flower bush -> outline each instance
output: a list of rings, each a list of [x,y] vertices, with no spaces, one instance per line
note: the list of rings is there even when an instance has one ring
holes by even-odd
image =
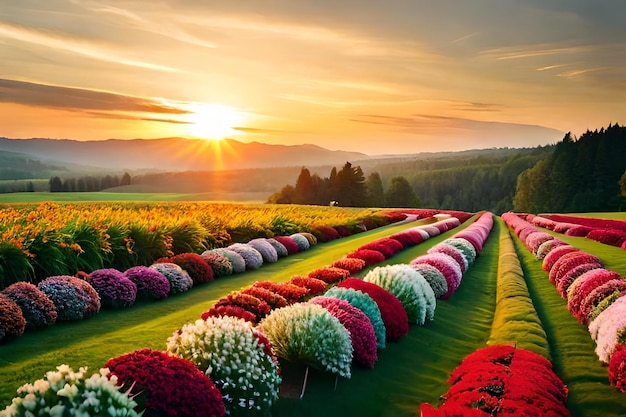
[[[382,318],[380,310],[374,300],[367,294],[361,291],[356,290],[352,288],[343,288],[335,286],[329,289],[324,295],[326,297],[330,297],[348,301],[352,306],[357,308],[365,314],[369,319],[372,325],[376,339],[377,348],[382,349],[386,348],[386,332],[385,325]]]
[[[573,282],[568,289],[568,300],[567,307],[570,313],[581,323],[586,322],[586,315],[584,318],[581,312],[581,305],[587,296],[596,288],[611,280],[620,278],[619,274],[613,271],[607,270],[603,268],[597,268],[584,273]]]
[[[626,393],[626,345],[620,344],[615,346],[615,350],[611,357],[609,364],[609,372],[608,370],[610,384],[616,388],[620,392]]]
[[[313,246],[317,245],[318,241],[317,242],[317,238],[313,233],[307,232],[299,232],[298,234],[302,235],[304,237],[308,240],[310,247]]]
[[[451,238],[448,238],[441,243],[449,245],[459,250],[463,255],[468,264],[468,266],[473,264],[477,256],[476,250],[472,244],[466,239],[461,237],[455,237]]]
[[[457,289],[461,283],[462,275],[461,269],[457,261],[445,253],[438,252],[434,253],[430,253],[419,256],[410,262],[411,265],[415,264],[426,263],[438,269],[445,277],[447,284],[447,292],[440,298],[445,299],[450,297]]]
[[[238,253],[232,250],[225,248],[216,248],[203,252],[201,256],[205,255],[208,253],[216,253],[224,256],[231,262],[233,273],[241,273],[245,271],[246,267],[244,258]]]
[[[360,249],[347,254],[345,258],[355,258],[363,260],[365,263],[365,267],[368,267],[384,261],[386,257],[381,253],[377,251],[369,249]]]
[[[241,290],[241,293],[251,295],[265,302],[269,305],[271,309],[283,307],[288,305],[287,300],[281,295],[268,289],[260,287],[251,286]]]
[[[214,307],[227,306],[238,306],[254,314],[257,322],[270,312],[271,308],[268,303],[252,295],[244,293],[241,291],[233,291],[228,294],[220,298],[214,305]]]
[[[18,304],[5,295],[0,293],[0,343],[5,341],[13,337],[21,336],[24,332],[26,327],[26,320]]]
[[[341,268],[335,267],[330,267],[322,267],[312,271],[308,275],[308,277],[318,279],[330,284],[336,283],[350,276],[350,271]]]
[[[455,247],[442,242],[434,246],[427,251],[427,254],[441,253],[447,255],[455,260],[459,266],[462,275],[465,272],[469,265],[468,261],[460,250]]]
[[[113,268],[97,269],[88,275],[87,280],[96,290],[100,296],[102,307],[125,308],[132,306],[135,301],[137,293],[137,285],[129,279],[121,272]]]
[[[274,239],[285,247],[288,252],[289,255],[297,254],[300,250],[298,245],[294,239],[288,236],[274,236]]]
[[[388,238],[380,238],[359,247],[357,250],[361,250],[366,249],[378,251],[384,255],[386,259],[394,255],[398,252],[404,249],[402,244],[396,240]]]
[[[431,287],[436,298],[440,298],[444,296],[448,291],[447,282],[444,275],[438,269],[431,265],[427,263],[415,263],[409,265],[418,272],[424,277]]]
[[[545,242],[550,240],[554,240],[554,236],[546,232],[538,231],[534,231],[527,236],[524,243],[527,248],[536,256],[539,248]]]
[[[243,243],[235,243],[227,247],[231,250],[239,254],[243,258],[245,262],[245,266],[246,270],[253,270],[257,269],[261,267],[263,263],[263,258],[260,252],[255,249],[251,246]]]
[[[88,416],[92,417],[103,416],[116,416],[135,417],[140,415],[134,409],[138,404],[126,394],[120,391],[120,386],[117,385],[117,377],[109,374],[109,370],[105,368],[86,378],[87,368],[82,366],[77,373],[67,365],[59,365],[56,371],[48,371],[44,378],[21,386],[17,391],[18,396],[13,399],[12,404],[5,409],[1,414],[6,417],[19,416]]]
[[[289,236],[289,237],[293,239],[294,241],[298,246],[299,252],[305,251],[309,249],[311,245],[309,241],[306,237],[299,233],[296,233]]]
[[[596,261],[591,263],[584,263],[576,266],[570,269],[561,276],[555,283],[556,288],[559,294],[562,298],[567,299],[567,295],[569,288],[578,277],[587,272],[596,269],[602,268]]]
[[[584,324],[588,324],[592,310],[599,305],[599,303],[616,291],[622,292],[626,292],[626,279],[619,278],[619,279],[610,280],[592,290],[582,302],[580,306],[579,313],[580,314]]]
[[[353,233],[353,231],[348,227],[344,225],[338,225],[333,227],[336,230],[340,237],[347,237],[352,235]]]
[[[220,253],[208,250],[210,251],[205,251],[200,255],[213,271],[214,278],[219,278],[227,276],[232,275],[234,271],[233,264],[228,257]],[[245,271],[245,261],[243,266]]]
[[[169,258],[168,262],[174,263],[180,266],[185,271],[186,271],[192,280],[194,286],[196,286],[213,281],[214,279],[214,272],[207,262],[201,255],[194,253],[180,253]]]
[[[394,295],[399,299],[407,313],[408,320],[419,325],[424,325],[426,321],[433,321],[436,304],[436,299],[433,290],[423,276],[409,265],[401,264],[373,268],[364,278],[364,281],[376,284],[385,289]]]
[[[327,283],[319,279],[315,278],[299,276],[292,276],[288,282],[288,283],[296,285],[300,287],[308,289],[308,295],[313,296],[321,294],[325,291],[328,285]]]
[[[95,289],[87,282],[75,277],[69,276],[53,276],[45,279],[38,284],[38,288],[44,292],[54,303],[57,311],[57,321],[79,320],[85,318],[91,317],[99,311],[101,306],[99,296]]]
[[[599,268],[603,266],[602,262],[598,257],[581,251],[578,251],[565,254],[556,261],[549,272],[549,278],[551,283],[555,284],[570,270],[579,265],[592,263],[597,265]]]
[[[606,296],[600,301],[598,302],[596,306],[592,308],[591,312],[589,313],[588,320],[590,322],[596,319],[598,315],[619,298],[624,295],[621,290],[616,290]]]
[[[626,231],[622,230],[612,229],[593,229],[585,236],[588,238],[599,242],[608,245],[620,247],[626,240]]]
[[[330,265],[333,267],[340,268],[349,271],[350,274],[356,274],[364,269],[366,262],[362,259],[356,258],[352,258],[344,257],[335,261]]]
[[[554,372],[549,361],[537,353],[510,346],[496,345],[480,349],[467,356],[452,373],[448,381],[452,385],[443,397],[444,402],[437,410],[429,404],[421,404],[422,416],[504,416],[509,415],[522,416],[534,416],[545,415],[566,417],[571,415],[566,407],[567,388]]]
[[[170,294],[182,293],[190,290],[193,286],[193,281],[187,272],[182,269],[179,265],[172,263],[154,263],[150,267],[165,276],[170,285]]]
[[[626,343],[626,313],[626,297],[621,297],[599,314],[597,318],[589,324],[589,331],[594,341],[596,341],[596,353],[601,361],[608,364],[611,356],[617,345]]]
[[[267,289],[277,293],[284,297],[287,300],[288,304],[291,304],[303,301],[306,296],[308,296],[310,291],[306,288],[294,284],[288,283],[277,283],[269,281],[258,281],[253,284],[253,286]]]
[[[263,262],[268,263],[275,263],[278,259],[278,254],[275,248],[264,238],[257,238],[249,241],[247,244],[258,251],[261,254]]]
[[[55,323],[57,319],[57,313],[56,308],[52,300],[42,291],[33,284],[25,282],[17,282],[4,289],[1,293],[13,301],[19,306],[26,321],[26,329],[32,329],[41,328],[49,326]]]
[[[542,269],[547,272],[550,272],[555,263],[564,255],[572,252],[576,252],[580,251],[579,249],[574,247],[570,245],[561,245],[554,248],[544,257],[542,264]]]
[[[375,284],[371,283],[355,278],[349,278],[336,285],[341,288],[351,288],[362,292],[368,295],[374,300],[378,307],[385,326],[387,341],[395,341],[406,335],[409,329],[409,322],[407,314],[402,304],[395,295]]]
[[[240,306],[236,305],[221,305],[219,306],[214,306],[207,310],[201,314],[201,319],[206,320],[210,317],[218,317],[225,316],[236,317],[255,324],[257,322],[257,318],[255,314],[247,310]]]
[[[318,225],[312,229],[312,233],[317,237],[318,241],[323,242],[328,242],[337,239],[341,237],[337,231],[333,228],[329,226],[322,225]]]
[[[281,243],[277,240],[273,238],[267,238],[266,241],[273,247],[277,254],[278,258],[280,258],[285,257],[289,255],[289,253],[286,247]]]
[[[123,386],[123,390],[138,402],[138,410],[143,412],[142,417],[158,416],[181,417],[220,417],[226,415],[221,393],[211,379],[187,360],[158,351],[145,348],[110,359],[105,363],[104,367],[109,369],[112,375],[116,376],[119,384]]]
[[[347,301],[337,298],[322,296],[311,298],[310,303],[320,305],[330,312],[335,317],[336,317],[349,333],[353,350],[353,363],[366,368],[373,368],[378,358],[377,351],[376,337],[373,326],[367,315],[357,308],[353,306]]]
[[[289,362],[302,362],[308,366],[333,373],[350,379],[353,350],[349,333],[339,320],[321,306],[308,303],[296,303],[289,306],[274,310],[260,323],[260,330],[267,335],[274,349],[275,355]]]
[[[221,392],[227,412],[232,416],[269,415],[271,406],[277,401],[280,380],[277,363],[266,353],[265,346],[256,335],[251,324],[239,318],[223,316],[224,317],[212,317],[186,324],[166,341],[168,352],[188,360],[212,379]]]
[[[167,298],[170,291],[170,284],[167,278],[163,274],[152,268],[140,265],[127,269],[124,273],[125,276],[137,286],[137,297],[142,297],[151,299],[160,300]]]
[[[537,259],[543,260],[549,252],[550,253],[555,247],[567,245],[566,243],[558,239],[552,239],[544,242],[539,246],[537,250],[535,255]]]
[[[585,226],[568,224],[562,228],[558,227],[561,230],[565,229],[563,234],[570,236],[583,237],[587,237],[589,233],[593,230],[592,228]]]
[[[471,229],[469,227],[459,232],[454,235],[455,238],[462,238],[468,241],[474,248],[478,255],[482,250],[483,245],[485,240],[480,233],[476,228]]]
[[[397,241],[402,244],[403,248],[408,248],[419,244],[424,240],[422,235],[418,231],[409,229],[401,232],[396,233],[389,236],[389,238]]]

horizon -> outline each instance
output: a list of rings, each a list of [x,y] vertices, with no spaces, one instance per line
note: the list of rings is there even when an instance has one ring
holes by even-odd
[[[0,135],[10,138],[41,138],[77,140],[150,139],[171,137],[223,139],[279,145],[315,145],[326,149],[359,152],[370,156],[460,151],[477,149],[534,147],[555,144],[569,131],[576,136],[612,123],[622,123],[626,108],[626,29],[621,21],[626,5],[604,0],[589,4],[586,0],[524,2],[481,0],[468,4],[448,0],[440,2],[385,2],[275,1],[270,4],[248,1],[234,3],[185,1],[153,3],[142,0],[117,7],[97,0],[47,2],[28,0],[6,5],[0,13],[0,40],[4,67],[0,79]]]

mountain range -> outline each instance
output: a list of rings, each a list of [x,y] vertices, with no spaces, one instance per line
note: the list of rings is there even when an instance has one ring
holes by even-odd
[[[256,142],[244,143],[231,139],[216,141],[183,138],[137,139],[126,140],[116,139],[85,141],[66,139],[49,139],[45,138],[15,139],[0,137],[0,152],[4,151],[6,159],[11,157],[8,152],[55,166],[80,166],[118,171],[203,171],[300,166],[340,165],[348,161],[367,160],[369,156],[364,153],[329,150],[312,144],[296,145],[275,145]]]

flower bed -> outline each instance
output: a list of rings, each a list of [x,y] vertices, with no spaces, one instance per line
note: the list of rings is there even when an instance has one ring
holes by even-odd
[[[33,329],[46,327],[55,323],[57,319],[57,313],[56,308],[52,300],[42,291],[33,284],[24,282],[15,283],[4,289],[1,293],[6,296],[18,305],[26,322],[26,329]]]

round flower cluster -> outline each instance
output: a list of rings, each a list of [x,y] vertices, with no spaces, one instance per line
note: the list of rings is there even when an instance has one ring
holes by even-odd
[[[253,270],[257,269],[261,267],[263,263],[263,258],[260,252],[249,245],[242,243],[234,243],[227,248],[239,254],[243,258],[245,262],[245,266],[246,270]]]
[[[26,321],[18,304],[17,304],[8,297],[6,295],[0,294],[0,342],[12,337],[20,336],[24,333],[26,326]]]
[[[224,256],[231,262],[233,273],[240,273],[245,272],[246,266],[244,258],[238,253],[230,249],[224,248],[217,248],[207,251],[203,252],[203,255],[206,255],[208,253],[216,253]]]
[[[423,276],[409,265],[401,264],[373,268],[364,278],[364,281],[376,284],[393,294],[399,299],[407,313],[408,321],[420,325],[424,325],[426,321],[433,321],[436,304],[436,299],[433,290]]]
[[[226,316],[237,317],[249,322],[253,323],[257,323],[257,318],[255,314],[238,305],[222,305],[220,306],[214,306],[202,313],[201,317],[204,321],[209,317],[215,317]]]
[[[554,265],[560,258],[566,254],[573,252],[578,252],[578,249],[570,245],[560,245],[552,249],[544,258],[542,264],[542,269],[547,272],[551,271],[551,270]]]
[[[328,242],[337,239],[341,237],[337,231],[333,228],[329,226],[322,225],[318,225],[313,228],[313,233],[317,236],[319,241],[324,242]]]
[[[437,252],[419,256],[411,261],[410,264],[414,264],[425,263],[435,267],[444,275],[447,283],[447,291],[441,298],[446,299],[450,297],[457,289],[461,283],[462,275],[461,269],[457,261],[445,253]]]
[[[287,282],[283,283],[279,283],[268,281],[258,281],[253,284],[253,286],[267,289],[281,295],[286,299],[288,304],[296,303],[305,300],[303,299],[310,294],[308,288],[303,287]]]
[[[409,265],[418,272],[424,277],[431,287],[433,291],[436,298],[440,298],[444,296],[448,291],[447,282],[444,276],[440,270],[429,264],[425,263],[414,263]]]
[[[304,237],[308,240],[310,247],[314,246],[318,243],[317,238],[315,235],[309,232],[299,232],[298,234],[302,235]]]
[[[350,275],[350,271],[336,267],[328,266],[326,267],[322,267],[312,271],[308,275],[309,277],[319,279],[329,284],[332,284],[340,281],[346,278]]]
[[[288,304],[285,298],[279,294],[268,289],[260,287],[251,286],[241,290],[241,293],[251,295],[261,300],[266,302],[272,309],[286,306]]]
[[[465,257],[462,251],[453,246],[443,242],[434,246],[427,251],[428,254],[438,253],[442,253],[447,255],[454,259],[460,267],[461,273],[464,273],[467,269],[469,265],[468,261]]]
[[[188,273],[193,282],[194,287],[214,280],[214,273],[212,269],[202,256],[195,253],[181,253],[170,257],[167,261],[179,265],[182,269]]]
[[[267,315],[271,309],[270,305],[266,302],[250,294],[245,293],[241,291],[233,291],[228,294],[220,298],[214,305],[214,307],[227,306],[238,306],[255,315],[255,322],[257,322]]]
[[[288,282],[288,283],[296,285],[300,287],[305,288],[309,290],[308,295],[314,296],[323,293],[328,285],[327,283],[319,279],[315,278],[299,276],[292,276]]]
[[[274,347],[274,351],[277,356],[290,362],[302,362],[309,366],[336,374],[350,379],[353,350],[349,332],[340,322],[340,321],[320,305],[305,303],[296,303],[289,306],[274,310],[260,323],[260,328],[267,336]]]
[[[86,378],[87,367],[81,367],[77,373],[67,365],[59,365],[56,371],[48,371],[44,378],[36,381],[32,384],[26,384],[18,388],[17,392],[18,396],[12,400],[12,404],[5,409],[2,415],[8,417],[45,415],[50,416],[104,416],[108,417],[115,416],[135,417],[140,415],[134,410],[138,404],[126,394],[121,392],[114,375],[109,375],[109,370],[105,368]]]
[[[353,351],[353,363],[368,368],[373,368],[377,358],[377,350],[376,337],[372,323],[369,319],[363,312],[346,301],[336,298],[321,296],[317,296],[308,302],[320,305],[330,312],[333,316],[337,318],[350,334]]]
[[[543,260],[546,256],[549,253],[555,248],[559,246],[563,246],[567,244],[559,239],[552,239],[544,242],[539,246],[537,250],[535,255],[538,259]]]
[[[268,414],[271,407],[277,400],[280,381],[277,364],[265,350],[265,346],[255,334],[250,323],[235,317],[222,316],[224,317],[209,317],[205,320],[199,320],[185,325],[167,340],[167,349],[170,353],[188,360],[212,379],[222,394],[227,412],[232,416]]]
[[[547,241],[554,240],[554,236],[546,232],[538,231],[532,231],[526,238],[524,243],[527,248],[537,257],[540,246]]]
[[[297,244],[299,251],[300,252],[308,250],[310,248],[311,244],[310,242],[306,237],[299,233],[296,233],[289,236]]]
[[[258,251],[262,255],[263,262],[268,263],[272,263],[277,262],[278,258],[278,254],[275,248],[264,238],[257,238],[249,241],[247,244]]]
[[[383,254],[385,258],[389,258],[394,255],[398,252],[404,249],[404,247],[401,243],[396,240],[388,238],[380,238],[359,247],[358,249],[365,249],[374,250],[379,252]]]
[[[339,268],[347,270],[351,274],[356,274],[365,268],[365,261],[354,257],[351,258],[345,257],[335,261],[330,265],[333,267]]]
[[[373,326],[376,337],[376,341],[378,349],[384,349],[386,346],[386,332],[385,325],[382,318],[380,310],[374,300],[367,294],[361,291],[356,290],[352,288],[342,288],[337,286],[328,290],[324,295],[326,297],[338,298],[346,301],[363,312],[369,319]]]
[[[575,251],[563,255],[553,265],[549,272],[549,278],[550,282],[556,285],[565,275],[569,271],[575,267],[584,264],[588,264],[590,263],[597,264],[598,267],[602,267],[603,265],[600,259],[593,255],[580,251]]]
[[[352,288],[360,291],[370,296],[378,306],[386,331],[386,336],[388,341],[394,341],[399,339],[407,334],[409,329],[409,323],[407,314],[401,303],[396,296],[379,286],[356,278],[349,278],[336,285],[341,288]]]
[[[17,282],[5,288],[2,293],[12,300],[19,306],[26,321],[26,329],[33,329],[46,327],[55,323],[57,319],[57,313],[55,305],[47,295],[33,284],[25,282]]]
[[[233,265],[229,259],[224,255],[216,252],[210,251],[204,251],[201,255],[204,260],[212,269],[214,274],[214,278],[219,278],[233,274]]]
[[[477,256],[476,250],[472,244],[466,239],[461,237],[454,237],[445,240],[441,243],[452,246],[461,251],[465,259],[467,260],[468,266],[473,264]]]
[[[221,393],[210,378],[187,360],[159,351],[144,348],[109,360],[105,363],[104,367],[109,369],[112,375],[117,377],[118,381],[139,404],[137,408],[144,411],[146,415],[169,417],[220,417],[226,415]]]
[[[291,237],[289,236],[274,236],[273,240],[274,239],[285,247],[288,253],[288,255],[292,255],[298,253],[300,250],[298,243]]]
[[[409,229],[389,236],[390,239],[394,239],[402,244],[404,248],[408,248],[416,245],[420,243],[424,240],[423,236],[416,230]]]
[[[626,344],[626,297],[622,296],[615,301],[602,312],[598,315],[596,319],[589,324],[589,331],[593,340],[596,341],[596,352],[600,360],[608,364],[613,352],[619,344]]]
[[[277,254],[278,258],[280,258],[285,257],[289,255],[289,253],[287,249],[284,245],[274,238],[267,238],[266,241],[273,247]]]
[[[380,252],[375,250],[369,249],[360,249],[350,253],[345,256],[348,258],[355,258],[363,260],[365,263],[365,267],[366,267],[385,261],[385,256]]]
[[[137,285],[129,279],[121,272],[113,268],[97,269],[88,275],[87,280],[96,290],[100,296],[102,306],[117,308],[124,308],[132,306],[135,301],[137,293]]]
[[[69,276],[53,276],[45,279],[38,284],[38,288],[44,292],[54,303],[57,311],[57,320],[61,321],[78,320],[89,317],[97,313],[100,309],[100,297],[95,289],[87,282],[75,277]]]
[[[170,294],[182,293],[190,290],[193,286],[193,281],[187,272],[182,269],[178,264],[164,262],[166,263],[156,263],[151,265],[150,268],[154,269],[166,277],[170,284]]]
[[[155,269],[144,266],[135,266],[128,269],[123,274],[137,286],[137,296],[158,300],[167,298],[170,291],[170,283],[166,277]]]
[[[615,350],[611,357],[609,365],[609,380],[612,386],[617,387],[615,388],[621,392],[626,393],[626,345],[620,344],[615,347]]]
[[[607,282],[616,279],[620,279],[620,275],[613,271],[608,270],[601,268],[593,269],[580,275],[569,287],[567,293],[567,298],[568,300],[567,307],[570,313],[581,323],[587,323],[588,318],[581,309],[581,307],[590,293]]]

